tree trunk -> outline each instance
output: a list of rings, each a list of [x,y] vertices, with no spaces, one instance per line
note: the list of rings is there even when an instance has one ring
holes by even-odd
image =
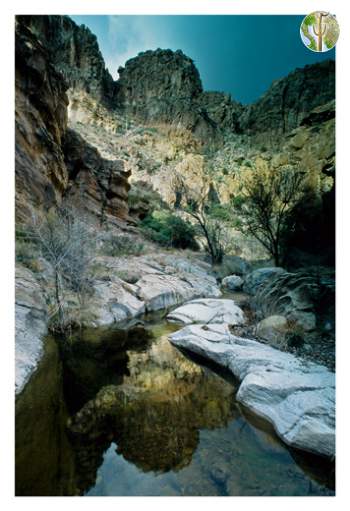
[[[55,268],[55,296],[58,309],[59,326],[62,331],[64,327],[64,315],[61,300],[60,298],[59,281],[58,271]]]

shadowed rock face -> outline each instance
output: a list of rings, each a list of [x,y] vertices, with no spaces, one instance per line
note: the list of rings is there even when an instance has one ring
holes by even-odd
[[[66,135],[64,144],[65,160],[70,180],[70,186],[66,194],[73,203],[80,205],[102,221],[106,220],[108,216],[113,216],[124,220],[128,219],[128,192],[130,188],[128,181],[131,172],[124,171],[124,162],[121,160],[107,160],[101,157],[98,151],[87,143],[82,137],[72,130],[68,130]]]
[[[68,184],[68,175],[64,163],[64,159],[61,144],[67,123],[67,107],[68,101],[66,93],[67,86],[61,75],[57,72],[51,62],[49,51],[20,19],[16,24],[16,106],[15,110],[16,144],[16,212],[19,218],[27,218],[29,204],[39,207],[48,206],[56,202]]]
[[[265,94],[256,102],[245,109],[240,120],[242,132],[253,134],[266,131],[284,134],[299,126],[303,120],[311,110],[334,99],[335,95],[335,62],[331,60],[306,66],[291,73],[286,77],[274,82]]]
[[[127,61],[125,67],[120,67],[118,71],[121,78],[117,81],[118,91],[118,103],[129,112],[137,115],[146,120],[158,120],[169,121],[172,117],[175,122],[181,120],[186,120],[184,116],[188,116],[189,121],[191,114],[188,109],[203,90],[199,73],[192,60],[183,54],[181,50],[176,51],[159,49],[155,51],[148,51],[141,53],[136,57]]]
[[[68,87],[87,90],[102,102],[110,101],[114,82],[104,67],[104,61],[99,51],[96,39],[87,29],[77,27],[69,18],[60,16],[17,16],[16,21],[16,212],[19,220],[27,220],[31,207],[45,209],[60,202],[64,195],[76,201],[76,207],[84,202],[84,207],[98,217],[109,216],[124,220],[128,219],[128,172],[124,172],[124,163],[120,160],[107,161],[103,159],[97,150],[91,147],[78,135],[67,129],[67,114],[68,98],[66,92]]]
[[[96,36],[84,25],[79,26],[67,16],[46,15],[17,16],[18,23],[26,26],[31,32],[37,36],[41,43],[49,51],[50,59],[56,70],[62,74],[69,88],[80,90],[84,90],[107,105],[114,101],[115,89],[115,82],[106,68],[105,63],[99,48]]]
[[[124,68],[118,68],[120,78],[117,82],[118,94],[118,105],[127,112],[138,117],[144,121],[163,122],[174,124],[180,124],[194,132],[197,137],[205,141],[208,136],[216,136],[223,127],[238,130],[238,116],[242,108],[240,104],[231,101],[230,95],[218,92],[203,92],[202,85],[199,73],[192,60],[180,50],[175,51],[159,49],[155,51],[147,51],[128,61]]]
[[[335,93],[335,61],[326,61],[295,70],[286,77],[276,81],[258,101],[245,107],[231,99],[230,95],[219,92],[203,91],[199,74],[192,60],[180,51],[160,50],[143,52],[127,62],[125,68],[119,68],[120,78],[117,83],[118,104],[128,112],[139,117],[145,121],[157,121],[172,123],[180,123],[190,129],[202,139],[225,128],[233,131],[254,134],[265,132],[283,134],[288,133],[301,124],[313,109],[334,99]]]

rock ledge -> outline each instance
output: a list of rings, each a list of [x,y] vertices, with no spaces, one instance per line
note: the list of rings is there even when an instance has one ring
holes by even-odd
[[[335,374],[323,366],[308,362],[293,355],[249,339],[245,339],[232,335],[227,324],[210,324],[208,325],[190,325],[171,335],[169,339],[174,345],[191,351],[215,362],[231,371],[241,382],[237,396],[237,400],[257,414],[272,423],[277,434],[287,445],[331,458],[335,456]]]

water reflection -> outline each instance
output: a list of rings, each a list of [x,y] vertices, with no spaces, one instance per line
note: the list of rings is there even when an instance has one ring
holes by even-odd
[[[149,328],[134,328],[128,332],[101,330],[86,331],[69,344],[61,345],[60,358],[52,340],[39,370],[16,403],[16,495],[299,495],[331,495],[333,478],[326,466],[317,471],[318,462],[286,448],[266,426],[255,418],[244,415],[234,400],[235,387],[231,382],[172,347],[167,340],[167,334],[177,326],[159,323]]]

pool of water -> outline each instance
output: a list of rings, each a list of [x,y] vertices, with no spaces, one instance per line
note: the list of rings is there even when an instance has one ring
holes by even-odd
[[[188,495],[334,495],[334,466],[322,459],[287,448],[276,436],[268,425],[241,408],[235,400],[237,382],[218,369],[177,350],[167,341],[167,335],[178,327],[160,320],[125,330],[86,330],[69,341],[47,338],[45,345],[45,354],[38,369],[16,402],[16,495],[84,495],[88,496],[161,495],[165,496]]]

